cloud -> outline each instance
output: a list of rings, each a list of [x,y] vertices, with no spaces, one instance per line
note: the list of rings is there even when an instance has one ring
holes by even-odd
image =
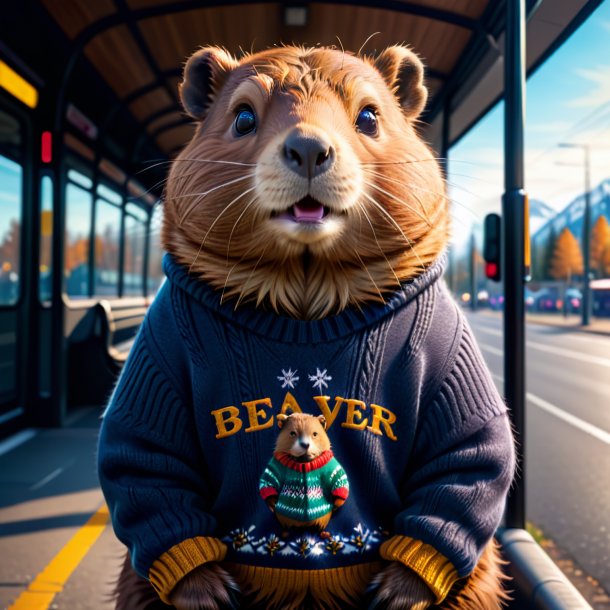
[[[567,100],[566,105],[570,107],[594,107],[606,103],[610,100],[610,65],[599,65],[594,68],[580,68],[575,71],[581,78],[593,84],[593,88],[588,90],[578,97]]]

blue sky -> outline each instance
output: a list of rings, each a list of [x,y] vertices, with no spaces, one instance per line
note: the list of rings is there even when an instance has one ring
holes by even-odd
[[[559,148],[558,142],[591,145],[592,187],[610,175],[610,0],[605,0],[589,18],[528,80],[526,118],[526,188],[532,198],[540,199],[559,211],[584,190],[583,153],[581,149]],[[470,226],[481,222],[486,212],[499,211],[503,182],[502,170],[503,122],[503,104],[500,103],[468,134],[450,151],[449,166],[450,195],[454,201],[455,241],[460,242]]]

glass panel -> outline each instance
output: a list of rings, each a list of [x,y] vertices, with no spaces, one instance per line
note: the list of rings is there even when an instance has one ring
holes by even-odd
[[[128,213],[125,217],[124,267],[123,293],[126,295],[143,295],[143,279],[145,244],[146,222],[147,216],[143,209],[128,203],[127,208]],[[139,215],[137,218],[131,214]]]
[[[95,234],[95,279],[94,294],[102,296],[118,296],[119,265],[119,246],[121,219],[121,209],[98,198],[96,205]]]
[[[66,215],[65,238],[65,271],[66,293],[71,296],[89,296],[89,250],[91,227],[91,217],[92,199],[90,193],[68,182],[66,189]]]
[[[22,144],[20,125],[17,119],[10,115],[0,110],[0,147],[10,155],[16,158],[20,157],[21,153],[21,142]]]
[[[164,253],[161,247],[160,235],[162,220],[162,209],[161,204],[157,203],[154,209],[151,221],[150,231],[148,281],[147,292],[150,295],[154,295],[161,284],[164,278],[162,267],[162,257]]]
[[[22,169],[20,165],[0,155],[0,305],[12,305],[18,300],[20,285],[20,246],[22,211]]]
[[[50,300],[52,295],[52,248],[53,226],[53,180],[48,176],[43,176],[41,183],[41,206],[40,229],[39,294],[39,299],[42,301]]]
[[[116,205],[121,205],[123,200],[122,196],[114,190],[109,188],[102,184],[99,184],[97,188],[97,194],[102,197],[113,203],[118,204]]]
[[[68,172],[68,179],[72,181],[85,188],[90,189],[94,185],[91,179],[79,172],[75,170],[70,169]]]

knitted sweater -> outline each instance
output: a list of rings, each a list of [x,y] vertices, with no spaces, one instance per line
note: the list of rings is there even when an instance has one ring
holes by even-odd
[[[442,260],[380,303],[347,310],[322,320],[300,321],[245,304],[236,309],[233,302],[220,303],[220,295],[166,255],[163,265],[168,278],[149,309],[104,416],[98,450],[99,475],[117,536],[128,546],[136,572],[148,578],[165,601],[179,578],[206,561],[224,560],[272,589],[293,569],[322,583],[324,574],[333,575],[327,582],[348,582],[335,573],[368,575],[381,558],[401,561],[418,572],[441,600],[457,578],[469,574],[500,521],[514,466],[513,443],[505,405],[497,392],[467,324],[441,280]],[[350,495],[344,506],[334,514],[327,529],[332,537],[324,541],[312,534],[280,538],[281,527],[259,495],[258,482],[272,454],[277,432],[274,415],[300,411],[324,416],[333,450],[350,479]]]
[[[261,477],[259,485],[260,496],[265,500],[273,496],[279,496],[274,511],[295,521],[307,522],[316,520],[332,511],[334,506],[333,497],[347,500],[349,485],[345,471],[333,455],[332,451],[328,450],[309,463],[300,463],[291,458],[289,454],[276,453],[267,466]]]

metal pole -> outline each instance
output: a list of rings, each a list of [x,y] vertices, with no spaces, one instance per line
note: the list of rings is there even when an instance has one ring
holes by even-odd
[[[524,463],[525,441],[525,322],[524,318],[525,250],[525,215],[526,197],[524,189],[524,138],[525,102],[525,0],[512,0],[506,3],[506,21],[504,69],[505,107],[504,127],[505,191],[502,202],[503,218],[502,259],[505,296],[504,319],[504,381],[505,395],[510,411],[517,439],[517,457],[521,473],[512,488],[507,501],[506,516],[506,526],[510,528],[523,528],[525,524],[525,470]]]
[[[583,249],[584,267],[583,288],[582,311],[582,325],[587,327],[590,323],[591,307],[591,295],[590,278],[591,274],[590,247],[591,231],[590,226],[591,222],[590,181],[590,147],[584,144],[583,149],[584,153],[585,175],[585,204],[583,228]]]
[[[477,276],[476,246],[475,234],[473,229],[470,240],[470,274],[471,310],[476,313],[478,306]]]

